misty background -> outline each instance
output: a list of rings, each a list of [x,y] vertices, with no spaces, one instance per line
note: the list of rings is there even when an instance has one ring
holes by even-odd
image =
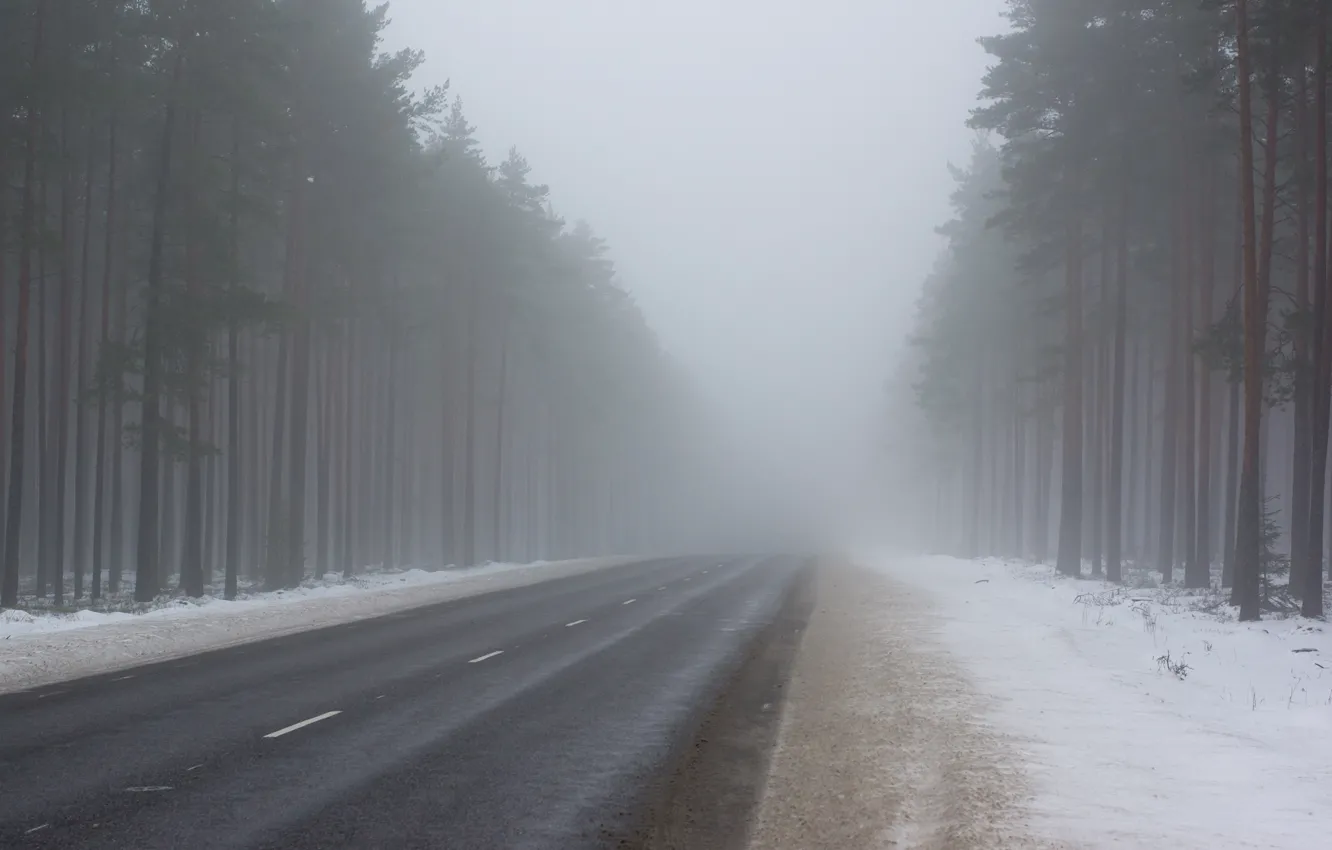
[[[908,334],[919,290],[942,245],[934,227],[949,217],[950,164],[965,164],[973,135],[964,125],[987,61],[975,39],[1005,29],[999,0],[958,0],[935,4],[885,4],[874,0],[682,2],[660,5],[601,0],[489,0],[481,4],[394,0],[385,48],[422,48],[428,58],[413,80],[421,86],[452,82],[492,162],[515,144],[532,164],[534,181],[551,184],[557,213],[569,220],[587,219],[607,241],[624,284],[638,300],[664,344],[686,367],[728,423],[748,472],[731,494],[759,509],[841,523],[873,518],[881,476],[874,462],[884,435],[883,383]]]

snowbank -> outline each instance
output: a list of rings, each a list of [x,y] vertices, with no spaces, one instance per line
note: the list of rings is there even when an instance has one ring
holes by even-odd
[[[1127,590],[1096,582],[1058,577],[1051,568],[953,559],[877,557],[865,561],[895,579],[928,592],[939,614],[941,639],[966,668],[978,687],[995,699],[990,721],[1013,738],[1026,763],[1032,788],[1031,815],[1047,837],[1079,847],[1268,848],[1332,846],[1332,637],[1323,623],[1295,618],[1242,625],[1217,601],[1164,589]]]
[[[91,675],[385,614],[495,590],[511,588],[624,563],[629,559],[604,558],[531,564],[493,564],[472,569],[428,571],[418,569],[360,576],[345,581],[334,574],[292,590],[253,594],[231,601],[206,596],[200,600],[172,599],[144,613],[78,611],[71,614],[33,614],[18,610],[0,611],[0,693]]]

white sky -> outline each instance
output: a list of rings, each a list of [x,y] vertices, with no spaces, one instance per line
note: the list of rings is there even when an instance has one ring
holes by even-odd
[[[948,217],[949,162],[964,163],[972,135],[963,127],[987,61],[975,38],[1000,30],[1002,0],[469,0],[392,0],[388,47],[414,46],[428,53],[421,83],[451,80],[493,161],[513,143],[530,159],[536,180],[550,183],[557,210],[571,221],[584,217],[608,240],[626,286],[635,293],[663,340],[770,450],[829,474],[823,485],[836,489],[865,457],[864,444],[893,355],[907,330],[919,285],[940,246],[933,228]]]

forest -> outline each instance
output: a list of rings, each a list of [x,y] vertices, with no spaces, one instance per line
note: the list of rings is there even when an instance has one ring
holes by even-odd
[[[291,588],[308,576],[417,564],[460,565],[642,550],[660,542],[700,446],[690,383],[655,338],[590,226],[563,221],[517,148],[496,165],[486,160],[454,92],[412,86],[422,53],[382,49],[389,10],[350,0],[8,0],[0,6],[0,467],[4,508],[0,607],[79,604],[123,594],[144,604],[165,593],[236,595],[248,588]]]
[[[1008,31],[981,40],[991,60],[969,123],[978,133],[970,163],[954,170],[953,218],[939,230],[948,244],[924,286],[909,360],[893,387],[916,397],[932,447],[917,471],[930,484],[920,509],[934,548],[956,555],[1051,559],[1063,574],[1226,588],[1243,621],[1278,612],[1324,613],[1326,553],[1332,540],[1328,488],[1329,401],[1332,395],[1332,283],[1329,278],[1328,120],[1329,4],[1323,0],[1007,0]]]

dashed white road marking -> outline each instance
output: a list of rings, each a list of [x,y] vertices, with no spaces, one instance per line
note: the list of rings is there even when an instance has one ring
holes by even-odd
[[[374,699],[379,700],[384,699],[386,695],[379,695]]]
[[[288,726],[263,736],[269,739],[277,738],[310,725],[343,713],[339,710],[334,710],[322,714]]]
[[[206,765],[202,764],[197,764],[188,768],[187,767],[187,772],[192,772],[202,768]]]
[[[622,605],[628,605],[634,603],[636,600],[636,598],[632,598],[622,603]]]
[[[503,651],[495,651],[473,659],[468,662],[473,664],[481,662],[497,656],[503,654]]]
[[[121,676],[113,679],[110,681],[122,681],[135,678],[134,673],[129,675]]]
[[[585,619],[581,619],[570,623],[566,624],[566,628],[576,626],[588,621]]]
[[[45,823],[38,826],[29,829],[25,831],[25,834],[32,834],[47,828],[51,825],[49,823]]]
[[[125,792],[130,793],[163,792],[172,790],[172,786],[132,786],[124,789]]]
[[[667,589],[665,586],[663,586],[658,589],[659,591],[663,591]]]
[[[64,690],[58,690],[56,691],[52,691],[38,695],[37,699],[44,699],[48,697],[60,695],[68,692]]]

